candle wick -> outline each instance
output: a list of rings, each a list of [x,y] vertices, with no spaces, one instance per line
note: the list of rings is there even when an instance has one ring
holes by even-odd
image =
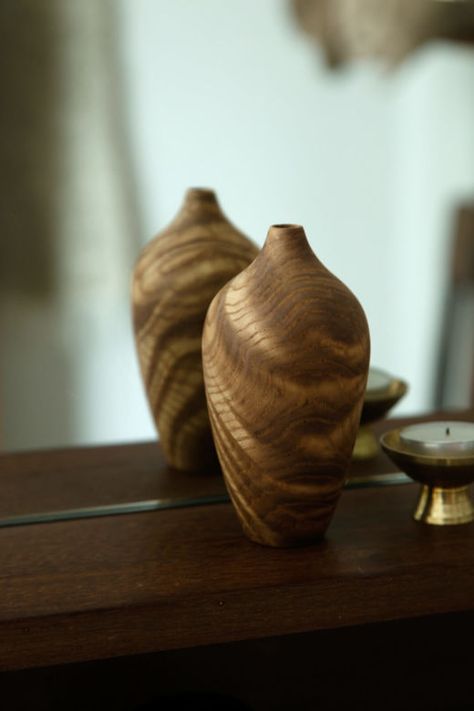
[[[446,435],[449,436],[450,434],[450,429],[448,426],[446,429]]]

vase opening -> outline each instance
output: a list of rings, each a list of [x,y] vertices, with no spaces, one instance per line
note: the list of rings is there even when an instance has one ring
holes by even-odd
[[[300,224],[276,224],[269,227],[267,238],[271,241],[277,240],[286,242],[301,241],[306,241],[306,237],[304,229]]]
[[[284,256],[310,254],[315,257],[308,242],[305,231],[302,225],[296,224],[276,224],[271,226],[270,225],[264,247],[266,255],[269,251]]]
[[[286,238],[296,236],[300,237],[305,236],[305,232],[303,227],[298,224],[275,224],[270,227],[268,234],[274,236]]]

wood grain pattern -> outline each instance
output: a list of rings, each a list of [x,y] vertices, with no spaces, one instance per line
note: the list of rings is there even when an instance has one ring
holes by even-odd
[[[270,228],[264,248],[255,261],[217,294],[209,309],[203,336],[203,362],[210,418],[219,457],[229,492],[246,534],[256,542],[277,546],[296,545],[310,542],[324,534],[333,514],[346,476],[359,423],[368,373],[370,344],[368,327],[363,310],[353,294],[320,263],[311,250],[302,227],[290,225],[278,225]]]
[[[202,189],[191,189],[187,193],[183,206],[173,222],[146,246],[135,268],[132,292],[134,326],[140,365],[149,401],[165,456],[170,466],[184,470],[194,470],[217,465],[208,416],[202,374],[201,339],[205,315],[212,298],[222,286],[250,263],[258,253],[258,248],[229,222],[221,210],[214,192]]]
[[[341,500],[326,540],[312,547],[292,549],[270,549],[254,545],[243,537],[233,509],[223,505],[0,530],[0,670],[55,664],[328,629],[443,613],[474,610],[474,524],[435,530],[418,524],[410,518],[417,485],[409,485],[347,491]]]

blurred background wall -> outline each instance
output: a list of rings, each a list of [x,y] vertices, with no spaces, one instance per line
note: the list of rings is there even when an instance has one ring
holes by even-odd
[[[0,0],[2,99],[0,110],[0,179],[3,207],[0,216],[0,445],[7,449],[32,448],[140,436],[141,428],[135,426],[134,411],[144,408],[130,335],[128,295],[130,272],[141,241],[138,207],[130,162],[124,106],[119,14],[113,0]]]
[[[330,73],[291,21],[287,3],[273,0],[249,1],[159,2],[140,0],[123,6],[130,120],[144,221],[149,235],[172,216],[187,185],[215,185],[230,216],[249,234],[262,243],[269,223],[294,221],[303,223],[320,258],[353,288],[367,310],[372,333],[373,362],[410,380],[411,393],[401,406],[406,412],[430,407],[454,209],[461,200],[472,195],[474,188],[474,52],[442,43],[426,47],[391,72],[369,62],[356,64],[336,74]]]
[[[392,71],[365,60],[333,74],[294,23],[286,0],[121,0],[115,3],[104,0],[59,3],[60,91],[56,99],[60,130],[56,135],[59,165],[50,185],[62,198],[55,206],[54,249],[62,261],[60,285],[48,296],[28,296],[19,291],[1,295],[1,438],[4,448],[18,448],[139,439],[154,436],[135,358],[129,319],[128,280],[134,257],[141,245],[174,216],[187,186],[214,186],[229,217],[261,245],[270,223],[302,222],[318,257],[355,291],[368,314],[372,337],[372,363],[408,380],[412,389],[398,411],[418,412],[431,407],[455,207],[474,192],[474,52],[438,43],[424,47]]]

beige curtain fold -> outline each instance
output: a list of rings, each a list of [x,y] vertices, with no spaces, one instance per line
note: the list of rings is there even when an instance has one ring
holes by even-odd
[[[63,39],[60,26],[56,20],[61,0],[50,0],[43,2],[32,0],[0,0],[0,191],[2,207],[0,211],[0,293],[7,291],[43,297],[54,289],[54,251],[53,247],[55,220],[58,208],[57,190],[59,171],[57,147],[60,128],[60,113],[58,109],[61,102],[60,67],[61,46]]]
[[[132,264],[141,240],[125,123],[125,107],[121,96],[123,77],[120,62],[120,37],[117,32],[118,4],[112,0],[0,0],[0,338],[0,440],[6,449],[62,445],[82,441],[81,423],[87,423],[94,404],[85,373],[100,362],[114,337],[106,325],[128,318],[128,286]]]

